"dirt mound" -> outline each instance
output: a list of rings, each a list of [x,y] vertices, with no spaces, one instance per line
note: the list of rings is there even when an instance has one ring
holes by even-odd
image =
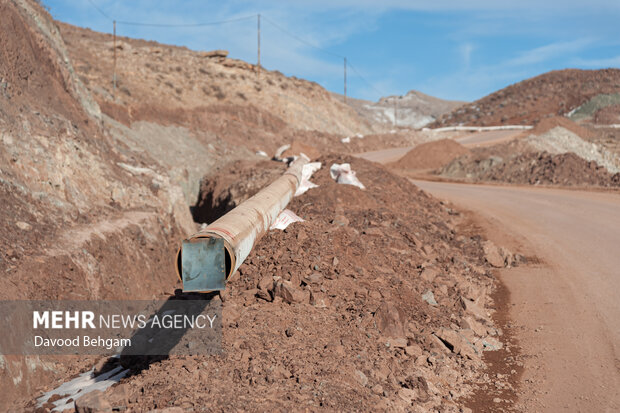
[[[609,172],[613,173],[620,172],[620,155],[614,153],[608,145],[598,145],[594,143],[583,139],[579,136],[568,130],[562,127],[555,127],[539,136],[532,135],[522,140],[539,152],[547,152],[552,154],[573,153],[588,161],[594,161],[599,165],[605,167]]]
[[[397,161],[389,164],[390,167],[399,169],[408,170],[437,169],[442,167],[456,158],[463,155],[470,153],[470,150],[451,139],[443,139],[418,145]]]
[[[151,364],[147,370],[138,370],[104,395],[127,394],[125,407],[145,409],[171,405],[193,410],[208,404],[212,409],[298,410],[299,406],[313,410],[408,410],[417,405],[424,411],[458,409],[473,387],[472,382],[493,383],[489,395],[507,400],[514,396],[507,381],[510,375],[484,379],[482,351],[500,347],[500,334],[489,315],[494,305],[489,294],[496,288],[483,252],[495,247],[482,243],[480,237],[459,231],[464,217],[417,189],[413,184],[374,164],[356,158],[331,156],[318,159],[325,165],[312,179],[320,186],[293,200],[289,208],[306,220],[281,231],[270,231],[259,243],[226,288],[223,305],[224,327],[223,354],[210,357],[175,357]],[[364,192],[353,186],[336,184],[329,175],[329,164],[349,162],[367,188]]]
[[[450,113],[441,116],[431,127],[462,125],[489,126],[507,124],[533,124],[547,117],[566,115],[599,94],[611,94],[620,92],[620,69],[587,70],[568,69],[557,71],[552,71],[520,82],[493,93],[483,98],[456,109]]]
[[[533,129],[524,133],[524,135],[541,135],[558,126],[568,130],[574,133],[583,139],[589,139],[595,136],[595,132],[582,126],[563,116],[554,116],[556,117],[546,118],[541,120],[535,125]]]
[[[242,202],[254,195],[261,189],[279,177],[286,170],[286,166],[283,162],[268,161],[254,162],[240,160],[215,169],[211,174],[202,179],[198,201],[193,209],[194,221],[201,223],[211,223],[234,208]]]
[[[551,154],[544,152],[530,152],[511,156],[505,159],[495,156],[484,158],[468,156],[457,159],[445,167],[440,173],[443,176],[454,178],[464,178],[474,181],[485,181],[502,182],[518,184],[573,186],[620,187],[620,173],[611,174],[603,167],[592,161],[588,161],[573,153]]]

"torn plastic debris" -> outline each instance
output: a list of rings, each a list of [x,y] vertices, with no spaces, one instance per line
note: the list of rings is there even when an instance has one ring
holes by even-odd
[[[319,186],[309,181],[310,177],[312,176],[314,172],[318,171],[321,167],[321,162],[311,162],[313,163],[308,163],[303,166],[302,170],[301,181],[294,196],[298,196],[304,193],[308,190],[312,188],[318,187]]]
[[[341,140],[342,143],[350,143],[352,138],[363,139],[364,137],[365,136],[357,132],[357,134],[343,138]]]
[[[259,156],[265,157],[267,158],[269,157],[267,153],[261,150],[257,150],[259,151],[256,151],[256,155]]]
[[[286,209],[279,214],[273,224],[271,225],[270,230],[278,229],[283,230],[288,227],[291,223],[298,222],[304,222],[305,220],[298,216],[290,210]]]
[[[333,164],[330,169],[330,175],[337,183],[341,184],[345,184],[357,186],[361,189],[365,189],[365,187],[358,179],[355,172],[351,168],[349,163],[345,163],[343,164]]]

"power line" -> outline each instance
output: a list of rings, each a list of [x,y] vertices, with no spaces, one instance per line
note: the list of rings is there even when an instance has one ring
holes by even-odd
[[[270,24],[289,36],[306,45],[324,52],[338,58],[343,59],[346,57],[327,50],[317,45],[307,41],[296,35],[290,32],[268,18],[263,15],[263,19],[270,23]]]
[[[220,25],[235,22],[247,20],[256,18],[256,15],[252,15],[250,16],[246,16],[233,19],[201,23],[176,24],[154,23],[135,22],[127,21],[117,21],[118,24],[137,26],[162,27],[196,27],[209,26]]]
[[[91,5],[104,17],[111,21],[116,21],[117,24],[136,26],[163,27],[196,27],[218,25],[235,22],[242,21],[250,19],[254,19],[257,15],[251,15],[232,19],[208,22],[198,23],[185,23],[175,24],[161,23],[139,22],[116,20],[111,17],[106,13],[92,0],[88,0]]]
[[[161,23],[139,22],[115,20],[102,9],[92,0],[88,0],[91,5],[96,9],[99,14],[116,24],[131,26],[156,27],[167,27],[171,28],[180,27],[198,27],[219,25],[247,20],[257,18],[258,15],[252,15],[236,18],[224,20],[198,23],[183,23],[177,24]],[[306,40],[289,31],[272,20],[262,15],[262,18],[277,29],[292,38],[305,45],[337,58],[344,59],[345,85],[345,97],[346,95],[346,66],[350,67],[357,76],[367,85],[381,96],[386,96],[386,94],[362,76],[359,71],[355,68],[345,56],[335,53]]]
[[[111,21],[115,20],[108,15],[96,4],[92,0],[88,0],[91,5],[103,16],[109,20]]]
[[[371,83],[364,78],[355,68],[346,57],[329,51],[317,45],[307,41],[296,35],[290,32],[268,18],[263,15],[263,19],[267,21],[272,25],[284,33],[302,43],[306,45],[322,51],[335,57],[339,58],[344,59],[345,69],[345,97],[346,95],[346,66],[350,67],[357,75],[361,80],[382,96],[386,96],[386,94],[381,91]]]
[[[348,62],[348,66],[353,70],[360,79],[375,91],[381,95],[379,96],[387,96],[385,93],[377,88],[371,83],[364,78],[350,62]]]

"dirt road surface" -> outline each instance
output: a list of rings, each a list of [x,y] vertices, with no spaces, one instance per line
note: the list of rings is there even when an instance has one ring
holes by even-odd
[[[469,133],[455,132],[454,135],[443,135],[446,137],[451,138],[462,145],[469,148],[473,147],[486,146],[491,145],[510,140],[523,133],[523,130],[502,130],[498,131],[490,131]],[[382,163],[387,163],[395,161],[399,159],[415,146],[408,146],[365,152],[358,155],[358,156],[371,161]]]
[[[537,257],[538,263],[502,271],[501,278],[510,292],[510,315],[513,333],[518,339],[525,357],[525,365],[517,408],[523,411],[620,412],[620,302],[620,196],[616,193],[592,192],[544,188],[468,184],[415,181],[418,186],[435,196],[452,202],[461,208],[472,211],[477,223],[485,228],[490,240],[529,257]],[[398,152],[391,150],[372,152],[372,160],[383,163],[393,161]],[[408,151],[401,149],[403,155]]]
[[[605,412],[620,411],[620,195],[616,194],[541,188],[507,187],[415,181],[417,185],[434,195],[474,212],[492,240],[530,257],[538,257],[541,263],[502,271],[501,278],[511,292],[510,312],[514,331],[520,342],[526,359],[518,407],[524,411],[556,411]]]
[[[499,130],[497,131],[487,131],[470,133],[456,137],[455,140],[462,145],[466,147],[488,146],[513,139],[524,132],[521,130]]]

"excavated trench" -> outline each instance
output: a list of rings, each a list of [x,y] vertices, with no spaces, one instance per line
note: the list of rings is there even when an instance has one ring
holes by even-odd
[[[254,195],[263,188],[278,178],[286,169],[286,165],[280,162],[270,161],[263,161],[255,162],[242,160],[233,162],[217,169],[211,174],[204,177],[201,181],[197,204],[190,209],[195,223],[208,224],[213,222],[233,209],[241,203]]]

